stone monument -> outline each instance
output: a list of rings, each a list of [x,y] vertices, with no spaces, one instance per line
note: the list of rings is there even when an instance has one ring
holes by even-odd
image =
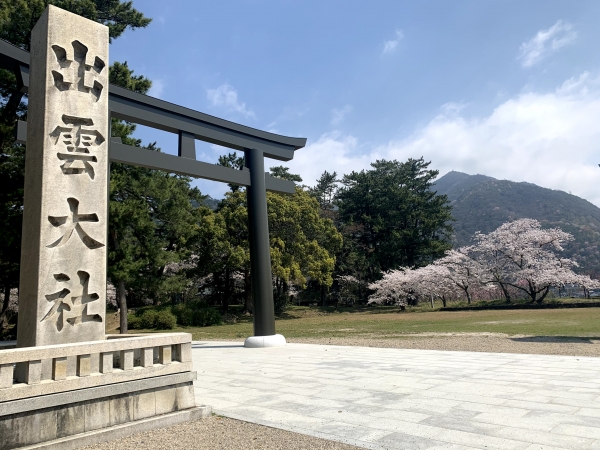
[[[109,129],[108,96],[108,27],[55,7],[48,7],[32,31],[30,85],[29,94],[23,228],[19,305],[18,346],[25,347],[97,340],[105,340],[107,202],[108,182],[108,137]]]

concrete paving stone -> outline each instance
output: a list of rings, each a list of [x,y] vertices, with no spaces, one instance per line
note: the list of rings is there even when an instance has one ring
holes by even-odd
[[[599,389],[595,388],[594,389],[590,388],[572,388],[568,390],[570,391],[568,392],[581,393],[592,393],[590,394],[598,393]]]
[[[546,355],[530,355],[410,350],[294,344],[279,348],[251,350],[236,344],[219,345],[210,347],[195,346],[192,354],[194,361],[202,364],[203,373],[199,372],[195,391],[198,401],[212,405],[216,412],[245,420],[298,431],[354,440],[369,448],[442,448],[447,449],[499,448],[503,449],[564,448],[594,448],[600,427],[596,411],[600,409],[600,386],[597,382],[600,371],[600,358],[581,358]]]
[[[531,388],[524,388],[520,387],[499,385],[491,383],[487,384],[479,383],[455,382],[457,383],[449,383],[445,385],[431,388],[432,391],[453,392],[467,392],[486,396],[513,395],[528,392]]]
[[[511,439],[499,438],[490,436],[456,430],[444,429],[435,439],[451,443],[470,446],[478,448],[485,448],[509,450],[521,450],[526,448],[530,443]]]
[[[600,439],[600,428],[587,426],[568,424],[559,424],[552,429],[551,433],[563,435],[573,436],[577,436],[585,438],[596,439]]]
[[[428,418],[432,415],[398,409],[379,408],[379,410],[370,414],[371,416],[381,418],[385,418],[396,419],[416,423],[420,422]]]
[[[319,395],[321,398],[332,399],[334,400],[342,398],[348,400],[357,400],[365,398],[370,396],[368,392],[356,390],[357,391],[347,391],[349,390],[341,391],[333,388],[331,389],[325,389],[321,390]]]
[[[376,441],[387,435],[392,434],[392,432],[381,430],[366,429],[357,427],[355,426],[357,425],[334,421],[323,424],[315,428],[315,431],[335,436],[359,440],[362,441],[371,442]]]
[[[561,435],[554,433],[549,433],[530,430],[526,430],[521,428],[507,427],[503,427],[492,433],[494,436],[538,444],[557,446],[563,448],[577,449],[586,448],[592,444],[593,440],[592,438],[588,438],[575,436]]]
[[[552,400],[551,403],[582,408],[598,408],[598,402],[594,400],[585,400],[573,399],[561,397],[557,397]]]
[[[401,401],[407,398],[411,394],[402,393],[379,391],[369,391],[370,394],[369,397],[364,398],[357,401],[355,403],[366,405],[370,404],[376,406],[383,405],[395,402]]]
[[[529,420],[541,420],[549,422],[547,423],[560,424],[569,424],[586,426],[597,427],[599,424],[597,418],[583,415],[571,414],[565,414],[533,410],[530,414],[528,414],[525,418]]]
[[[390,449],[415,450],[459,450],[472,449],[475,447],[467,447],[459,445],[450,445],[445,442],[429,439],[407,434],[395,432],[397,433],[391,433],[376,440],[376,442]]]
[[[574,414],[580,407],[569,406],[552,403],[541,403],[522,400],[507,400],[501,405],[504,407],[527,408],[531,410],[549,411],[562,413],[567,414]],[[600,414],[600,409],[598,411]]]
[[[578,387],[585,388],[596,389],[600,388],[600,384],[596,383],[586,382],[580,382],[568,380],[551,380],[546,383],[549,385],[555,386]]]
[[[464,402],[480,404],[493,405],[499,405],[503,404],[507,400],[494,397],[480,395],[467,393],[452,392],[442,394],[444,398],[451,400],[455,400],[460,402]]]
[[[572,450],[572,449],[556,447],[543,444],[532,444],[525,449],[526,450]]]
[[[201,401],[203,405],[204,404],[209,405],[215,410],[222,410],[241,406],[240,403],[235,402],[218,398],[213,396],[204,396],[204,395],[200,397],[196,396],[197,401]]]
[[[313,412],[312,417],[316,418],[334,420],[340,421],[357,425],[369,425],[376,422],[384,420],[384,419],[372,416],[356,413],[341,409],[321,409]]]
[[[600,407],[598,408],[581,408],[574,414],[584,416],[595,417],[600,418]]]
[[[309,416],[313,416],[319,413],[323,408],[322,406],[302,404],[298,403],[287,402],[283,402],[270,402],[266,405],[263,403],[254,405],[256,406],[267,407],[270,409]]]
[[[509,415],[501,415],[494,413],[483,413],[474,417],[472,420],[476,422],[481,422],[496,425],[500,425],[542,431],[549,431],[556,425],[539,419],[531,419],[523,417],[513,417]]]
[[[309,416],[296,413],[274,410],[262,407],[243,406],[236,408],[235,412],[238,417],[257,417],[265,421],[276,423],[285,423],[293,426],[306,428],[325,423],[330,422],[334,419],[330,417],[320,418],[322,417]]]
[[[501,426],[477,422],[472,422],[471,419],[478,413],[473,411],[454,409],[451,415],[441,415],[431,416],[420,421],[418,423],[456,430],[489,435],[494,431],[498,430]]]
[[[592,401],[600,394],[600,389],[598,394],[588,393],[579,393],[567,391],[562,391],[558,389],[551,389],[548,388],[544,389],[533,389],[529,392],[522,395],[523,396],[538,396],[549,397],[553,399],[563,398],[571,400]]]

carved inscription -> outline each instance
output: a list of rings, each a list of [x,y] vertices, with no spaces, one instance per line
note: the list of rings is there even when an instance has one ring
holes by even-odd
[[[45,1],[46,8],[34,17],[40,17],[38,23],[31,29],[29,63],[28,127],[27,132],[26,178],[24,194],[22,251],[24,260],[33,262],[21,265],[20,288],[19,342],[21,346],[56,345],[105,339],[106,276],[108,243],[107,239],[110,113],[109,108],[109,48],[110,31],[108,27],[48,3],[57,3]]]
[[[87,314],[88,303],[99,300],[98,294],[89,292],[88,286],[90,277],[89,273],[82,271],[77,271],[77,280],[72,280],[67,274],[61,273],[53,275],[57,283],[64,283],[61,290],[45,296],[48,302],[53,304],[41,321],[56,320],[56,327],[59,332],[64,328],[65,322],[73,326],[80,323],[93,321],[96,322],[102,322],[102,317],[97,314]]]
[[[69,197],[67,200],[69,206],[70,212],[68,216],[48,216],[48,220],[54,227],[61,228],[64,232],[61,237],[47,246],[50,248],[63,246],[68,242],[74,233],[78,236],[85,245],[90,249],[97,249],[105,245],[90,237],[84,229],[81,224],[85,222],[99,222],[97,214],[79,214],[79,202],[76,198]]]
[[[94,179],[95,173],[93,163],[97,163],[97,157],[93,155],[94,149],[105,141],[101,133],[93,128],[94,123],[91,118],[85,118],[63,115],[62,119],[64,126],[60,125],[55,128],[50,135],[54,139],[54,145],[61,145],[67,152],[58,152],[57,156],[60,161],[65,162],[60,166],[64,174],[80,174],[85,173],[92,179]]]
[[[100,58],[96,56],[92,58],[88,53],[88,47],[77,40],[72,42],[72,48],[67,49],[57,45],[53,45],[52,49],[56,57],[57,66],[57,70],[52,70],[52,74],[54,79],[54,85],[61,91],[72,90],[76,90],[80,92],[90,93],[97,102],[105,86],[99,80],[101,74],[105,68],[105,62]]]

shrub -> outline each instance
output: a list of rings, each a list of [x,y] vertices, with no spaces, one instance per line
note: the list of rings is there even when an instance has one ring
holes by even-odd
[[[202,327],[221,324],[222,320],[220,313],[217,310],[210,308],[206,302],[197,301],[184,304],[179,304],[172,308],[172,311],[176,318],[177,322],[180,326],[197,326]]]
[[[202,327],[220,324],[222,321],[221,316],[218,311],[211,308],[206,307],[193,310],[193,325]]]
[[[284,294],[278,296],[276,292],[274,292],[274,309],[275,315],[279,316],[285,312],[289,305],[289,299],[288,295]]]
[[[134,315],[128,315],[128,329],[141,329],[140,318]]]
[[[189,326],[193,325],[193,310],[190,306],[183,304],[178,304],[171,309],[176,318],[177,323],[181,326]]]
[[[148,309],[143,312],[140,318],[140,328],[147,329],[155,328],[156,324],[157,316],[157,312],[151,309]]]
[[[156,315],[155,324],[156,329],[167,330],[173,329],[176,324],[176,317],[172,313],[167,310],[162,310]]]

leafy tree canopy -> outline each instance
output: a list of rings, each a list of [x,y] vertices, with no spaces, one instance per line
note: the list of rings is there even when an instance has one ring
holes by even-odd
[[[429,163],[420,158],[404,162],[379,160],[371,164],[372,169],[352,173],[343,177],[341,187],[336,198],[341,222],[353,227],[350,232],[351,238],[361,249],[368,263],[369,277],[373,281],[382,272],[402,266],[417,266],[426,264],[441,256],[451,247],[449,240],[453,228],[448,224],[452,219],[450,213],[451,209],[446,197],[430,190],[438,171],[428,169]]]

